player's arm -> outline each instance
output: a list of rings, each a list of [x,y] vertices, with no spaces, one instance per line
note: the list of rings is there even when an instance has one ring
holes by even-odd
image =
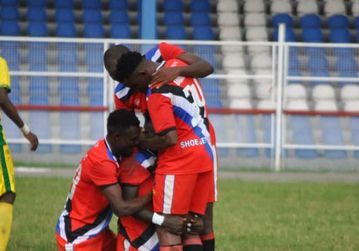
[[[39,143],[38,140],[37,136],[31,132],[29,128],[23,121],[18,113],[16,108],[11,101],[8,96],[8,91],[6,88],[0,87],[0,106],[1,108],[5,113],[20,129],[23,133],[24,137],[30,142],[32,151],[36,150]]]
[[[198,78],[202,78],[207,76],[212,73],[213,73],[214,69],[211,64],[199,57],[193,54],[186,52],[184,52],[174,57],[181,60],[188,64],[187,66],[167,67],[163,67],[161,68],[153,74],[153,78],[150,84],[160,83],[164,83],[172,81],[179,76],[188,77]]]
[[[145,149],[149,149],[153,151],[160,151],[172,146],[175,145],[178,139],[176,128],[170,128],[170,129],[163,132],[159,134],[157,134],[153,136],[146,136],[145,134],[141,134],[140,137],[140,145]]]
[[[184,229],[186,223],[186,219],[180,216],[162,215],[155,213],[152,211],[145,208],[143,208],[143,209],[135,213],[134,216],[139,219],[155,224],[164,228],[168,231],[174,234],[178,235],[182,234],[182,230]],[[123,185],[123,194],[125,199],[127,200],[132,199],[136,197],[138,188],[137,186],[127,185]]]
[[[114,212],[118,217],[126,216],[131,215],[137,212],[142,209],[145,205],[152,201],[152,194],[150,193],[144,196],[139,197],[128,200],[124,200],[122,196],[122,191],[120,185],[117,183],[109,185],[101,186],[101,189],[103,193],[109,201]]]

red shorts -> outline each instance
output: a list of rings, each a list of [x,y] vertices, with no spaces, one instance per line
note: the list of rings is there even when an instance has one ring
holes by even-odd
[[[155,184],[153,198],[154,211],[159,213],[180,215],[184,215],[190,212],[192,212],[204,215],[205,211],[210,195],[213,184],[213,175],[212,171],[208,171],[208,172],[184,175],[171,175],[155,174]]]
[[[116,235],[110,230],[108,229],[98,235],[97,236],[85,241],[81,242],[77,244],[73,244],[73,250],[76,251],[112,251],[116,250]],[[68,244],[61,236],[56,233],[56,238],[58,249],[60,251],[65,251],[65,245]]]

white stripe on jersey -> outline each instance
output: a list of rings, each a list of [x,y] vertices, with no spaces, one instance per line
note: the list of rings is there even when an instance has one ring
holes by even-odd
[[[218,196],[217,183],[218,162],[217,161],[217,154],[215,146],[211,144],[211,146],[210,144],[213,154],[213,171],[214,191],[215,196],[214,199],[216,201],[218,200]]]
[[[149,168],[149,167],[154,165],[156,160],[156,157],[152,156],[154,157],[150,157],[144,160],[141,164],[141,167],[142,165],[145,169]]]
[[[130,89],[129,87],[123,87],[123,88],[116,92],[115,95],[118,96],[116,97],[120,99],[124,97],[129,93]]]
[[[64,217],[68,215],[68,212],[65,210],[63,210],[62,214],[61,214],[59,219],[58,222],[60,231],[60,235],[63,239],[67,241],[66,233],[65,232],[65,228]]]
[[[175,176],[173,175],[165,175],[164,194],[163,209],[163,213],[167,214],[171,214],[171,211],[173,202],[174,184]]]
[[[126,239],[124,239],[124,251],[129,251],[130,250],[130,246],[131,246],[129,241]]]
[[[171,99],[171,102],[173,106],[179,107],[188,113],[191,117],[191,124],[193,128],[197,127],[197,126],[201,129],[202,135],[208,139],[210,138],[210,136],[209,132],[207,129],[203,119],[199,113],[199,109],[196,105],[191,103],[185,98],[184,97],[175,95],[171,93],[161,93],[161,95],[165,96]]]
[[[161,53],[159,49],[158,48],[152,57],[151,56],[151,61],[156,62],[157,62],[157,60],[161,57]]]
[[[139,251],[147,251],[151,250],[158,244],[159,240],[157,235],[156,232],[145,242],[147,243],[145,243],[138,248]]]

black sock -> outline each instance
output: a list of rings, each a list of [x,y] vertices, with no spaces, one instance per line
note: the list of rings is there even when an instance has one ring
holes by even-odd
[[[204,251],[203,247],[202,245],[198,245],[194,244],[196,245],[184,245],[183,247],[183,251]]]
[[[203,246],[203,250],[206,251],[214,251],[215,249],[215,239],[210,239],[206,240],[202,240]]]

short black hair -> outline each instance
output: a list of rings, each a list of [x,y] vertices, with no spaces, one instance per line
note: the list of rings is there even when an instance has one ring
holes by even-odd
[[[131,75],[136,69],[144,58],[141,54],[135,51],[130,51],[128,52],[123,54],[117,62],[116,73],[116,79],[121,82],[123,81]]]
[[[108,134],[117,133],[122,134],[126,133],[126,131],[129,127],[134,126],[139,126],[139,121],[134,112],[133,111],[129,111],[125,109],[119,109],[110,113],[107,120],[107,130]]]
[[[106,50],[106,51],[104,54],[104,65],[109,74],[113,79],[118,81],[116,78],[116,71],[117,63],[121,56],[125,53],[131,50],[125,46],[123,45],[115,45]]]

